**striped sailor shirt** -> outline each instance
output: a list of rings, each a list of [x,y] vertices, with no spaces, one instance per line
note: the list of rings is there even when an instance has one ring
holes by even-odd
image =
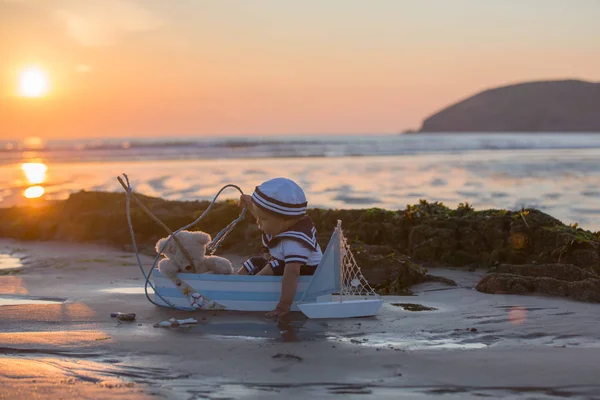
[[[297,262],[304,265],[316,267],[320,263],[322,256],[322,251],[317,239],[317,232],[309,216],[305,216],[289,229],[274,236],[262,233],[262,242],[274,259],[282,261],[286,264],[288,263]]]

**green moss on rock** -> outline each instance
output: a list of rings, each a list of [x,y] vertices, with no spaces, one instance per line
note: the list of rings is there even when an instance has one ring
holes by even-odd
[[[503,263],[519,265],[542,264],[571,264],[592,272],[600,272],[600,233],[587,231],[575,225],[568,226],[547,214],[535,209],[507,210],[476,210],[465,202],[453,210],[441,203],[421,200],[416,204],[409,205],[403,210],[387,210],[376,208],[358,210],[311,209],[307,212],[313,220],[318,231],[318,241],[324,249],[339,219],[351,246],[365,250],[359,261],[365,275],[384,293],[407,293],[407,288],[426,279],[426,266],[487,267]],[[67,200],[52,202],[42,207],[16,207],[0,209],[0,236],[24,240],[60,240],[103,244],[123,249],[132,249],[125,213],[125,193],[90,192],[82,191],[70,196]],[[148,208],[174,231],[199,217],[210,204],[206,201],[167,201],[159,198],[137,195]],[[224,241],[219,251],[248,255],[261,252],[260,233],[249,213]],[[132,202],[131,214],[138,243],[142,251],[153,255],[156,241],[167,234],[138,207]],[[215,204],[210,213],[194,229],[202,230],[214,236],[238,216],[241,210],[236,201],[229,200]]]

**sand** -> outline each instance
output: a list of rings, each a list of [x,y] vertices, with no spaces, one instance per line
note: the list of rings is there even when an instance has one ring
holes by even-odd
[[[462,399],[487,397],[527,399],[563,398],[600,399],[600,306],[554,298],[482,294],[472,289],[484,271],[469,272],[450,269],[436,269],[433,273],[455,279],[459,286],[450,288],[434,282],[415,287],[415,296],[389,297],[376,318],[319,321],[293,315],[288,325],[280,325],[259,313],[211,312],[201,311],[193,314],[200,322],[197,326],[176,329],[154,328],[152,324],[173,317],[190,317],[189,313],[160,308],[148,303],[143,294],[143,281],[132,254],[96,246],[52,242],[41,243],[0,240],[0,303],[0,398],[173,398],[177,399],[270,398],[375,398],[379,399],[418,398]],[[110,316],[112,312],[136,312],[136,321],[120,323]],[[433,310],[408,311],[423,306]],[[144,256],[143,260],[149,267],[151,259]]]

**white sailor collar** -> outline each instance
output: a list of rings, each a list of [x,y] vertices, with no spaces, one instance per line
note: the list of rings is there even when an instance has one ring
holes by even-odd
[[[307,215],[287,230],[274,236],[262,233],[262,241],[263,245],[268,248],[272,248],[277,245],[278,242],[283,239],[288,239],[293,240],[302,244],[313,250],[317,250],[318,246],[316,229],[310,217]]]

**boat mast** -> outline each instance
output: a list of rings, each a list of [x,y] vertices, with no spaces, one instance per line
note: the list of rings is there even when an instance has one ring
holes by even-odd
[[[340,265],[339,269],[340,277],[340,303],[344,302],[343,301],[345,279],[344,268],[344,262],[346,249],[345,248],[343,240],[343,233],[341,227],[341,220],[338,220],[338,228],[337,226],[338,232],[338,250],[339,248],[338,255],[339,253],[338,261]]]

